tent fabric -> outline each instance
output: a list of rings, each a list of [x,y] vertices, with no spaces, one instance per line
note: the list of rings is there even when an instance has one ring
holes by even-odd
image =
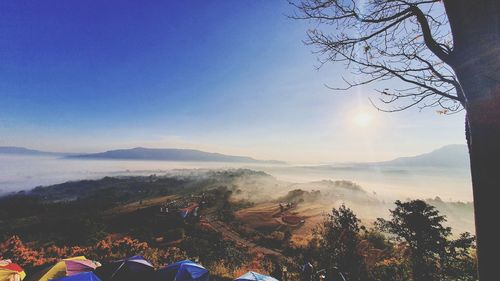
[[[204,267],[189,260],[184,260],[168,265],[157,272],[157,280],[162,281],[209,281],[209,272]]]
[[[81,273],[69,276],[59,278],[55,279],[51,279],[50,281],[102,281],[92,272],[84,272],[82,273]]]
[[[237,281],[278,281],[278,280],[270,276],[265,275],[261,274],[251,271],[249,271],[243,275],[234,280]]]
[[[24,271],[18,264],[14,263],[13,264],[11,260],[0,260],[0,281],[9,281],[13,280],[14,281],[23,280],[26,276],[25,272]]]
[[[58,262],[53,266],[46,270],[39,279],[35,279],[35,280],[42,281],[46,281],[57,278],[66,276],[66,265],[65,261],[72,260],[85,260],[87,259],[83,256],[79,256],[75,257],[64,259]]]
[[[86,260],[65,260],[66,271],[66,275],[69,276],[85,272],[89,272],[94,270],[101,264],[94,262],[95,261],[84,259]]]
[[[110,281],[129,281],[148,280],[152,280],[155,272],[153,266],[146,260],[140,256],[134,256],[129,258],[102,265],[95,270],[95,274],[103,280]]]

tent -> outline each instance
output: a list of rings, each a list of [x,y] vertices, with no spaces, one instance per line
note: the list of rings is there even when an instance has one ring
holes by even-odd
[[[64,260],[66,268],[66,275],[69,276],[75,275],[80,273],[94,271],[99,265],[100,267],[100,263],[91,260],[87,260],[87,259],[82,260],[76,259],[78,260]]]
[[[50,281],[102,281],[92,272],[82,272],[84,273],[80,273],[69,276],[59,278],[55,279],[51,279]]]
[[[237,281],[278,281],[278,280],[270,276],[265,275],[261,274],[251,271],[249,271],[243,275],[234,280]]]
[[[94,273],[102,280],[111,281],[125,281],[152,280],[155,274],[154,267],[146,260],[140,256],[134,256],[129,258],[102,265],[102,266],[97,268]]]
[[[209,281],[209,272],[204,267],[189,260],[184,260],[169,265],[157,271],[157,280],[160,281]]]
[[[17,264],[11,262],[11,260],[0,260],[0,281],[18,281],[23,280],[26,276],[26,275],[23,269]]]
[[[66,270],[67,270],[65,262],[69,260],[88,260],[83,256],[78,256],[76,257],[75,257],[64,259],[58,262],[53,266],[48,268],[34,276],[31,277],[30,280],[45,281],[46,281],[57,278],[66,276]]]

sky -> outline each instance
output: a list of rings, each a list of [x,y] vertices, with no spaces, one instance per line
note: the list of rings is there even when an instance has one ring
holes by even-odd
[[[370,103],[368,97],[376,97],[375,86],[369,85],[347,91],[332,91],[324,85],[343,86],[342,76],[350,72],[341,64],[327,65],[318,70],[317,58],[311,46],[304,46],[305,32],[313,23],[289,19],[294,9],[285,1],[247,0],[229,1],[0,1],[0,140],[0,146],[22,146],[41,150],[71,152],[95,152],[120,148],[144,147],[167,148],[192,148],[208,151],[301,163],[318,163],[384,160],[427,152],[448,144],[464,143],[464,113],[444,117],[432,109],[388,113],[378,112]],[[396,83],[387,80],[386,88]]]

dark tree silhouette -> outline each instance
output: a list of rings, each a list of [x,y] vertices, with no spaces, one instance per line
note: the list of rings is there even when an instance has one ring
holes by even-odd
[[[447,242],[447,238],[451,233],[451,229],[442,225],[446,220],[435,208],[427,204],[421,200],[406,202],[396,201],[396,208],[391,211],[391,220],[378,219],[377,223],[378,227],[382,230],[396,235],[397,238],[404,241],[410,250],[411,261],[412,265],[413,280],[418,281],[430,281],[439,279],[439,263],[438,259],[440,255],[444,250]]]
[[[335,275],[339,269],[346,276],[347,280],[368,280],[368,274],[363,255],[359,249],[361,240],[360,235],[361,228],[359,224],[359,220],[351,209],[347,208],[344,204],[337,209],[333,208],[331,213],[327,214],[324,220],[313,232],[313,239],[309,242],[309,247],[313,252],[312,256],[316,258],[319,265],[322,269],[326,269],[327,276]]]
[[[375,82],[378,86],[388,79],[399,80],[403,86],[399,89],[380,88],[381,99],[373,105],[384,111],[398,111],[413,107],[437,107],[442,114],[450,114],[466,109],[465,132],[469,149],[473,187],[480,276],[493,276],[496,271],[493,259],[487,259],[500,251],[491,212],[497,210],[495,193],[500,184],[500,174],[496,164],[500,159],[500,1],[495,0],[298,0],[290,3],[298,9],[293,18],[313,21],[316,25],[308,31],[307,44],[315,46],[321,64],[329,62],[345,62],[356,77],[352,80],[345,79],[348,88]]]
[[[387,220],[379,218],[376,222],[376,226],[381,230],[390,233],[394,235],[396,239],[405,243],[409,250],[413,280],[418,281],[447,280],[477,280],[473,270],[471,275],[470,267],[473,266],[470,250],[474,247],[474,242],[475,238],[468,233],[463,233],[456,240],[449,239],[452,229],[443,225],[446,221],[445,217],[441,215],[437,209],[422,200],[415,200],[407,202],[395,201],[396,206],[395,209],[390,211],[391,215],[391,219]]]

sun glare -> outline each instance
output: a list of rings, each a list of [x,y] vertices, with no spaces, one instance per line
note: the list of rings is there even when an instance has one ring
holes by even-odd
[[[365,112],[358,112],[354,119],[354,123],[358,126],[361,127],[365,127],[369,126],[372,122],[372,118],[373,119],[371,115]]]

